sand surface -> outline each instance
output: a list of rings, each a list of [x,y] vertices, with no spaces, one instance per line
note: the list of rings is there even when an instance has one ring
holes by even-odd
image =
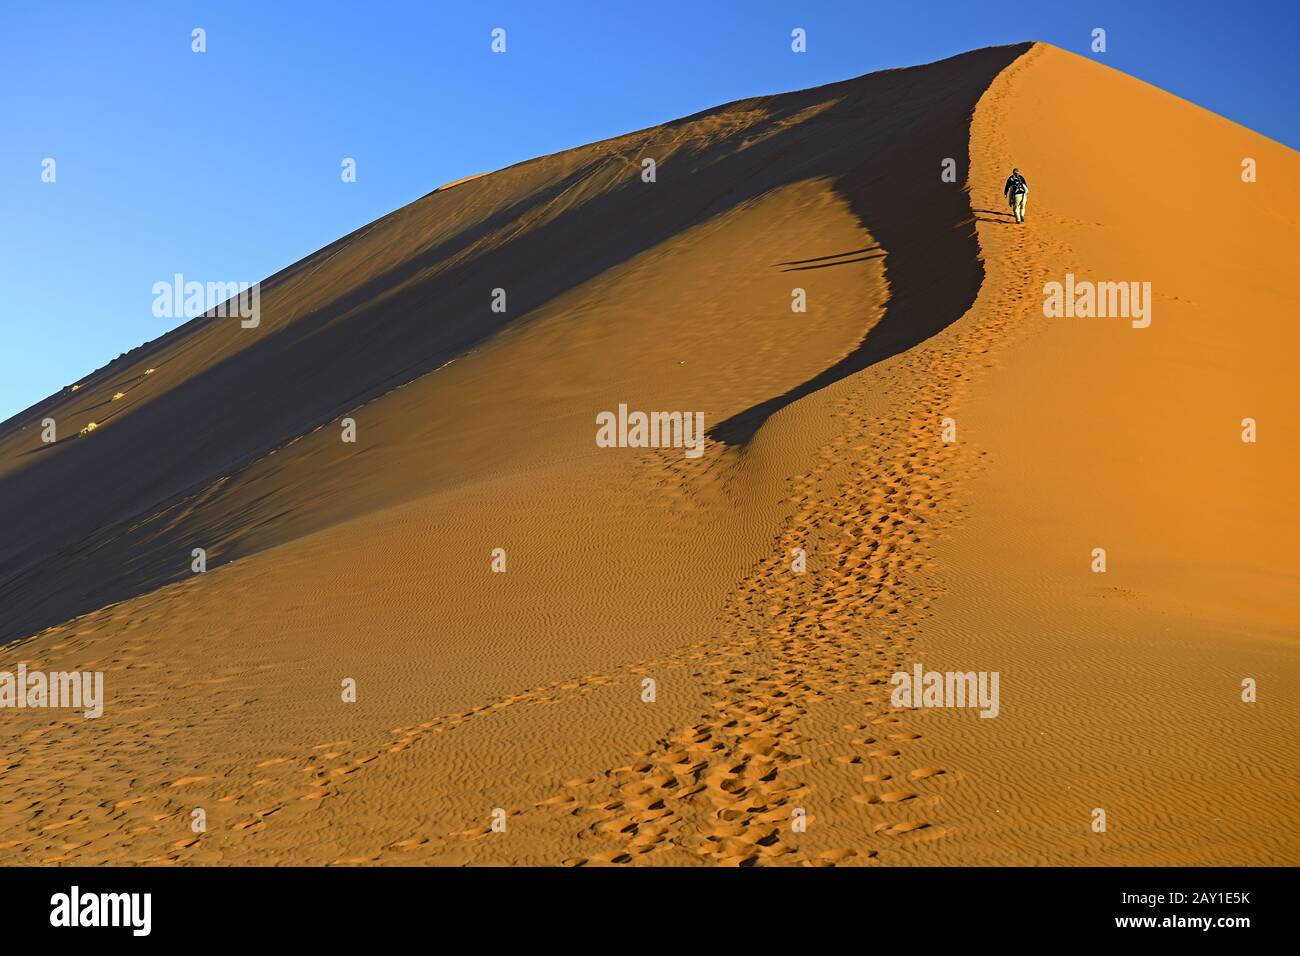
[[[98,720],[65,710],[1,709],[0,863],[854,865],[967,864],[1296,864],[1300,859],[1296,804],[1300,597],[1295,285],[1300,278],[1300,158],[1293,151],[1122,74],[1043,44],[1023,44],[717,108],[673,123],[448,184],[263,282],[259,327],[206,316],[130,353],[0,426],[0,670],[102,670],[107,701]],[[919,662],[929,670],[999,672],[1000,713],[894,707],[889,677]],[[1152,283],[1152,322],[1043,315],[1043,286],[1066,276]],[[596,414],[628,408],[704,413],[706,451],[598,447]],[[1028,222],[1011,224],[1000,189],[1013,164],[1031,181]],[[1259,182],[1241,182],[1242,158],[1258,161]],[[59,442],[41,444],[43,418],[56,419]],[[1244,417],[1260,423],[1257,443],[1240,441]],[[192,549],[206,549],[207,571],[191,571]],[[1243,679],[1257,681],[1258,701],[1241,701]]]

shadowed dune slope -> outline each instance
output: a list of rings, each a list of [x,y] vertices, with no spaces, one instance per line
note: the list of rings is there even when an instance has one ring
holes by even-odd
[[[938,155],[964,162],[969,119],[982,89],[1023,46],[968,53],[930,66],[886,72],[806,91],[737,102],[677,122],[536,160],[436,191],[274,276],[262,285],[260,326],[247,330],[231,318],[200,318],[130,353],[6,423],[0,434],[0,596],[7,610],[0,641],[19,636],[187,575],[191,548],[244,555],[363,512],[528,463],[539,417],[573,412],[589,419],[623,399],[621,382],[652,373],[635,323],[652,322],[655,339],[688,341],[703,333],[713,342],[686,371],[712,382],[694,401],[719,439],[743,442],[775,408],[925,337],[966,311],[982,276],[972,232],[954,228],[969,211],[963,192],[897,173]],[[484,394],[437,383],[438,370],[499,337],[559,314],[567,351],[520,358],[527,366],[482,373],[494,394],[534,367],[546,373],[539,391],[516,390],[517,405],[495,417],[479,414]],[[360,443],[328,457],[330,496],[311,489],[326,465],[292,443],[404,384],[418,388],[426,402],[383,413],[392,444]],[[754,313],[788,315],[793,285],[818,295],[842,277],[869,274],[883,264],[891,295],[880,318],[869,295],[833,322],[789,321],[770,328],[748,324]],[[599,288],[615,273],[668,255],[687,236],[726,224],[740,244],[676,263],[672,272],[612,297]],[[838,244],[817,234],[813,181],[859,222],[865,237]],[[464,419],[497,453],[485,459],[427,433],[430,417]],[[786,233],[764,221],[779,193],[801,187],[804,203],[782,213],[800,226]],[[616,364],[624,371],[586,395],[571,379],[592,364]],[[289,495],[254,464],[274,451],[276,473],[297,484]],[[752,269],[770,281],[762,299],[737,284]],[[42,445],[40,421],[57,422],[58,444]],[[656,159],[656,183],[641,181],[642,157]],[[555,436],[552,446],[595,434],[585,428]],[[594,303],[562,316],[566,295]],[[492,311],[494,289],[505,290],[506,312]],[[632,311],[649,296],[673,307]],[[744,257],[732,271],[718,269],[723,256]],[[745,248],[750,230],[771,240]],[[92,436],[76,437],[91,420],[102,426]]]

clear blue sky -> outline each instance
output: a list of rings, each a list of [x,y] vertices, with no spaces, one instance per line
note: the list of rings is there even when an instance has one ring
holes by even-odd
[[[2,0],[0,21],[0,420],[16,412],[180,322],[154,317],[152,286],[178,272],[202,281],[258,280],[447,181],[658,123],[738,98],[811,86],[890,67],[920,64],[978,47],[1037,38],[1088,56],[1092,28],[1107,29],[1105,62],[1290,145],[1300,145],[1298,0],[1066,2],[796,2],[435,2],[271,2],[267,0],[22,2]],[[344,185],[340,176],[343,157],[356,158],[358,182]],[[490,53],[490,30],[507,30],[507,54]],[[807,29],[808,53],[790,52],[792,28]],[[194,27],[206,29],[207,53],[190,51]],[[42,160],[55,158],[57,182],[41,182]]]

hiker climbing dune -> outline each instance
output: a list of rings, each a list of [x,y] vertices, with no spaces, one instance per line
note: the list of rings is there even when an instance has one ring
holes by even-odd
[[[1004,187],[1004,195],[1007,197],[1017,223],[1024,223],[1028,187],[1027,182],[1018,169],[1014,168]]]

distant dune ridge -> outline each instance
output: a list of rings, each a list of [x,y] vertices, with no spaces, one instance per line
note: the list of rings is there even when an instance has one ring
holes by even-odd
[[[259,325],[198,317],[0,425],[0,672],[103,673],[102,714],[0,707],[5,722],[0,861],[24,863],[854,865],[963,864],[1294,864],[1300,861],[1295,785],[1300,588],[1295,289],[1300,277],[1300,159],[1294,151],[1102,65],[1042,44],[1014,44],[793,93],[743,100],[646,130],[450,183],[262,282]],[[703,454],[598,440],[598,416],[626,408],[704,422]],[[1051,285],[1139,284],[1148,321],[1043,308]],[[893,674],[956,673],[1000,698],[985,707],[897,705]],[[1011,223],[1001,185],[1014,164],[1032,184],[1026,224]]]

